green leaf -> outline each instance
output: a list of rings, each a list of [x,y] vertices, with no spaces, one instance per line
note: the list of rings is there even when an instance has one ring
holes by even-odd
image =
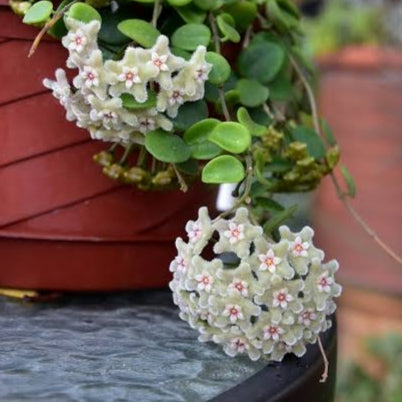
[[[270,211],[280,212],[284,210],[285,208],[280,204],[274,200],[270,198],[262,197],[257,197],[255,200],[258,206]]]
[[[175,7],[178,7],[186,5],[192,2],[192,0],[167,0],[167,2],[171,5]]]
[[[330,126],[326,120],[322,119],[321,122],[322,130],[328,142],[331,146],[333,146],[337,145],[337,141],[332,130]]]
[[[273,216],[268,222],[264,224],[263,228],[264,232],[270,234],[274,231],[288,219],[292,217],[297,210],[298,209],[298,205],[294,205]]]
[[[236,122],[222,122],[217,125],[212,131],[208,137],[208,139],[216,144],[225,150],[236,154],[241,153],[245,151],[250,147],[251,141],[251,136],[247,128],[241,124]]]
[[[259,124],[253,121],[249,114],[248,110],[244,107],[240,107],[237,112],[237,118],[240,123],[246,127],[251,134],[252,135],[259,137],[263,136],[267,131],[267,127]]]
[[[128,19],[130,20],[125,20],[118,24],[119,31],[142,46],[146,48],[151,48],[155,43],[160,34],[160,32],[151,24],[145,21],[138,19]]]
[[[347,193],[350,197],[354,198],[356,195],[356,185],[354,180],[348,169],[344,165],[340,165],[340,170],[343,178],[347,186],[348,191]]]
[[[177,117],[172,121],[176,129],[183,131],[187,130],[190,127],[198,121],[206,119],[208,116],[208,110],[206,102],[201,100],[194,102],[188,102],[182,105],[179,109]]]
[[[265,164],[264,169],[265,171],[273,173],[283,173],[288,171],[292,168],[292,164],[288,159],[282,158],[278,156],[275,156],[272,158],[272,162]]]
[[[76,19],[85,23],[88,23],[94,20],[96,20],[100,22],[102,21],[101,17],[99,13],[96,9],[85,3],[74,3],[69,9],[65,15],[66,16],[71,18]]]
[[[211,119],[205,119],[196,123],[192,126],[184,133],[183,138],[186,143],[190,146],[191,150],[191,156],[196,159],[205,160],[213,158],[221,153],[222,149],[217,145],[209,141],[208,137],[214,128],[219,124],[220,120],[209,118]]]
[[[194,51],[200,44],[206,47],[209,45],[211,38],[211,32],[209,28],[205,25],[201,24],[189,23],[191,24],[186,24],[177,29],[173,34],[171,38],[171,42],[173,46],[186,50]]]
[[[124,93],[119,97],[121,98],[123,102],[123,106],[128,109],[134,110],[139,109],[149,108],[156,107],[157,100],[157,96],[155,92],[151,91],[148,91],[148,98],[145,102],[141,103],[137,101],[136,100],[133,95],[132,95],[128,93]]]
[[[270,93],[270,98],[273,100],[282,101],[286,101],[292,99],[294,90],[293,86],[289,79],[285,75],[279,74],[274,80],[270,82],[268,86]]]
[[[237,183],[241,181],[245,176],[245,170],[243,164],[236,158],[230,155],[222,155],[224,156],[219,156],[213,159],[204,166],[202,173],[202,181],[205,183],[213,183],[217,184],[226,183]]]
[[[236,27],[242,32],[246,30],[251,24],[257,15],[257,6],[255,3],[247,2],[240,2],[238,1],[233,4],[228,6],[226,9],[228,13],[232,16],[235,22]]]
[[[228,40],[232,41],[232,42],[236,43],[240,42],[241,38],[240,34],[238,32],[234,27],[234,21],[230,14],[223,13],[225,14],[220,14],[216,19],[217,24],[220,31],[223,35],[223,41]]]
[[[197,161],[193,159],[190,159],[186,161],[181,163],[176,164],[176,167],[182,172],[188,175],[193,176],[197,175],[199,171],[199,166]]]
[[[181,137],[161,130],[157,130],[152,132],[148,132],[145,138],[145,146],[148,152],[152,154],[157,159],[163,162],[172,163],[180,163],[189,159],[191,154],[191,150],[185,143]]]
[[[293,129],[292,133],[294,140],[302,142],[306,144],[309,155],[316,159],[320,159],[325,157],[326,153],[325,145],[322,140],[314,130],[310,128],[302,126],[298,126]]]
[[[247,78],[254,79],[265,84],[272,80],[280,71],[285,59],[285,52],[280,46],[273,42],[264,41],[251,45],[243,50],[240,54],[238,65],[241,74]]]
[[[265,103],[269,96],[269,92],[268,88],[264,86],[255,80],[245,79],[241,79],[236,83],[236,88],[239,92],[240,96],[240,101],[244,106],[251,107],[256,107],[261,105]]]
[[[44,23],[48,21],[53,11],[53,6],[52,2],[45,0],[33,4],[28,10],[23,18],[23,22],[27,24],[37,24]]]
[[[99,40],[105,43],[113,45],[124,45],[131,41],[127,36],[122,34],[118,29],[118,24],[126,19],[129,8],[126,6],[120,6],[115,13],[111,13],[109,8],[103,8],[99,10],[102,20],[102,25],[99,34]]]
[[[219,54],[214,52],[207,52],[205,58],[208,63],[212,64],[212,69],[209,74],[208,81],[213,84],[218,85],[222,84],[228,80],[231,74],[231,66],[225,58]]]
[[[201,24],[205,21],[207,13],[206,12],[199,9],[190,4],[189,5],[182,7],[180,7],[176,8],[176,11],[180,16],[186,23],[194,23]]]

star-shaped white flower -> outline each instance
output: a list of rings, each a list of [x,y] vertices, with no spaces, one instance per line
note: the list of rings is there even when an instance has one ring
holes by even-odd
[[[276,273],[276,266],[281,262],[281,258],[275,256],[274,250],[270,249],[269,249],[266,254],[260,254],[258,257],[261,262],[259,269],[261,271],[265,271],[267,270],[273,274]]]
[[[307,309],[301,312],[298,317],[298,323],[306,326],[310,326],[311,322],[312,321],[316,320],[317,316],[317,315],[312,308],[307,308]]]
[[[292,253],[295,257],[307,257],[308,255],[308,250],[310,246],[310,243],[302,240],[301,236],[297,236],[294,241],[290,243],[290,249]]]
[[[281,327],[273,325],[268,325],[263,328],[263,339],[266,340],[271,339],[276,342],[279,341],[280,337],[280,335],[284,333],[284,331]]]
[[[187,226],[186,230],[187,230],[188,237],[190,242],[195,242],[202,237],[202,226],[200,222],[196,222],[190,221]]]
[[[318,277],[317,282],[317,287],[319,292],[324,293],[330,293],[331,289],[331,286],[334,282],[333,278],[329,276],[328,272],[326,272],[324,273]]]
[[[245,297],[249,296],[248,295],[248,290],[249,286],[247,282],[243,280],[236,278],[234,278],[232,282],[228,285],[229,290],[233,291]]]
[[[195,280],[198,282],[197,289],[200,291],[204,291],[208,293],[210,293],[212,288],[213,281],[213,277],[209,274],[206,271],[202,273],[195,276]]]
[[[235,222],[230,222],[229,225],[229,230],[224,231],[224,236],[228,238],[230,243],[232,244],[236,243],[241,240],[244,239],[244,224],[239,224]]]
[[[245,318],[244,317],[241,306],[240,306],[236,304],[227,304],[223,312],[222,311],[222,316],[229,317],[229,319],[232,324],[237,322],[238,320],[242,320]]]
[[[294,297],[290,294],[287,288],[282,289],[274,292],[273,295],[273,306],[275,307],[279,307],[283,309],[287,309],[288,303],[294,300]]]
[[[124,83],[126,89],[130,89],[134,84],[143,82],[142,81],[141,77],[139,75],[139,71],[138,67],[135,67],[123,66],[122,71],[117,77],[120,82]]]

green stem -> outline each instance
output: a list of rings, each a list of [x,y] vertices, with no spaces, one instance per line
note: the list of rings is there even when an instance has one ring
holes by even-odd
[[[177,178],[180,185],[180,190],[184,192],[187,192],[188,190],[188,186],[180,172],[175,164],[171,164],[173,168]]]
[[[120,165],[124,165],[126,162],[133,149],[134,145],[132,144],[126,146],[124,153],[121,159],[120,160]]]
[[[162,8],[161,4],[161,0],[155,0],[153,11],[152,20],[152,24],[156,29],[157,25],[157,21],[161,12]]]
[[[221,53],[220,38],[219,36],[215,18],[211,11],[208,16],[213,36],[214,43],[215,47],[215,51],[220,54]]]

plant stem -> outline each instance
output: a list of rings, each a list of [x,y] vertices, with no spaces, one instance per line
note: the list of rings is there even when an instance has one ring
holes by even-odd
[[[44,26],[35,38],[33,43],[30,49],[28,54],[28,58],[30,58],[35,52],[41,40],[48,30],[52,28],[53,26],[63,15],[71,6],[79,1],[80,0],[75,0],[70,3],[57,12],[55,14]]]
[[[180,190],[184,192],[187,192],[188,190],[188,186],[180,172],[175,164],[171,164],[177,177],[178,181],[180,185]]]
[[[157,21],[161,12],[162,7],[160,3],[161,0],[155,0],[154,8],[153,9],[152,22],[151,22],[154,27],[156,28],[157,26]]]
[[[212,13],[211,11],[208,16],[213,36],[214,43],[215,47],[215,51],[220,54],[221,52],[220,40],[216,23],[215,18]]]
[[[330,176],[337,195],[348,211],[356,221],[363,229],[383,250],[386,253],[402,266],[402,258],[385,243],[359,214],[350,203],[347,195],[341,189],[341,187],[333,171]],[[306,90],[310,103],[314,127],[318,135],[327,143],[325,136],[323,136],[319,119],[318,109],[313,90],[299,65],[293,56],[289,54],[289,58],[301,80]]]
[[[125,164],[133,148],[133,144],[131,144],[126,146],[124,153],[121,159],[120,160],[120,164],[123,165]]]
[[[321,376],[320,382],[322,383],[326,382],[326,381],[328,377],[329,366],[329,362],[324,349],[321,341],[320,336],[317,336],[317,342],[323,359],[324,365],[324,370]]]

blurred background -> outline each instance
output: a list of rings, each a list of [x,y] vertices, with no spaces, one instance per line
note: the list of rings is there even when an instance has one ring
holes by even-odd
[[[319,69],[317,88],[320,112],[332,127],[342,152],[341,163],[347,167],[356,182],[357,194],[352,204],[382,239],[400,255],[402,250],[402,0],[347,0],[309,1],[298,1],[306,17],[305,28],[307,33],[306,52],[313,56]],[[339,280],[345,288],[338,309],[339,340],[339,360],[337,402],[402,402],[402,267],[378,247],[373,240],[356,222],[337,199],[330,178],[327,181],[315,196],[310,220],[316,229],[316,241],[326,252],[328,259],[335,258],[340,262]]]

